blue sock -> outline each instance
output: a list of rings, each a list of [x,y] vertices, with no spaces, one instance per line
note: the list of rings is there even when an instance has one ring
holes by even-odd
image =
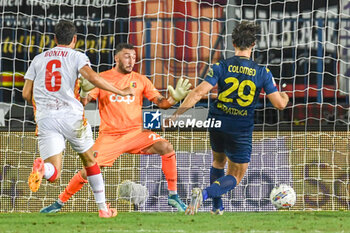
[[[210,173],[210,184],[212,184],[218,179],[224,176],[225,175],[224,170],[225,169],[219,169],[212,167],[211,166]],[[222,200],[221,196],[219,197],[215,197],[212,199],[213,209],[218,209],[222,208]]]
[[[203,191],[203,200],[205,200],[208,198],[220,197],[223,193],[224,194],[233,189],[236,187],[237,181],[235,177],[230,175],[226,175],[226,176],[220,178],[211,185],[205,189]]]

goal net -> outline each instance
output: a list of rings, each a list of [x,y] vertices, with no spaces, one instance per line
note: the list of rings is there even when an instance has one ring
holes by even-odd
[[[282,1],[248,0],[157,0],[152,1],[126,0],[49,0],[0,0],[0,212],[17,211],[35,212],[56,200],[71,178],[82,166],[77,154],[68,146],[64,153],[62,176],[57,183],[43,183],[37,194],[29,191],[27,181],[34,159],[39,156],[35,134],[34,112],[31,104],[25,103],[21,96],[24,81],[23,76],[35,55],[54,46],[53,35],[54,25],[61,19],[73,20],[78,29],[78,39],[76,49],[86,53],[91,60],[93,69],[100,73],[114,66],[113,51],[119,42],[128,42],[136,45],[137,61],[134,70],[147,76],[162,94],[167,95],[167,85],[175,85],[180,76],[188,78],[194,87],[203,80],[211,65],[220,60],[235,55],[230,36],[235,25],[243,20],[252,20],[261,25],[261,31],[253,53],[253,58],[258,64],[266,66],[271,70],[279,89],[288,93],[290,100],[287,108],[282,111],[275,110],[262,92],[255,115],[255,128],[250,166],[242,182],[231,192],[223,196],[225,211],[270,211],[274,209],[269,200],[269,193],[276,184],[289,183],[297,192],[297,201],[294,210],[332,210],[349,209],[349,104],[350,37],[349,4],[342,0],[307,1],[290,0]],[[157,155],[142,155],[124,154],[116,162],[114,166],[103,171],[106,187],[107,199],[121,211],[174,211],[167,203],[167,185],[161,170],[161,158]],[[189,204],[191,188],[209,186],[209,174],[212,158],[207,129],[201,128],[178,129],[174,131],[158,132],[172,143],[177,155],[178,181],[178,191],[181,198]],[[134,206],[117,197],[117,187],[125,180],[130,180],[148,187],[149,197],[144,205]],[[61,211],[96,211],[93,194],[87,185],[71,199]],[[217,92],[215,88],[188,113],[187,117],[205,119],[209,105],[216,97]],[[85,107],[89,122],[95,127],[93,136],[98,137],[99,114],[95,102]],[[157,110],[156,106],[145,99],[144,111]],[[207,201],[201,211],[211,210],[211,202]],[[178,105],[169,111],[162,111],[163,116],[172,113]]]

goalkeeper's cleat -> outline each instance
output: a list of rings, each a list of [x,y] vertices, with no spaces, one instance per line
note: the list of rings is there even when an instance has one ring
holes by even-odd
[[[42,158],[37,158],[34,162],[31,174],[29,175],[28,182],[29,187],[32,192],[37,192],[41,184],[43,176],[45,172],[44,162]]]
[[[179,197],[178,194],[172,194],[174,195],[169,195],[168,198],[168,205],[173,206],[171,207],[177,208],[178,212],[184,212],[186,210],[187,206]]]
[[[52,204],[41,209],[40,212],[41,213],[55,213],[60,211],[63,206],[64,205],[59,204],[57,201]]]
[[[223,215],[224,213],[224,208],[222,207],[223,208],[215,209],[214,208],[210,211],[212,215]]]
[[[192,191],[191,200],[190,204],[186,210],[185,213],[187,215],[193,215],[197,213],[199,208],[202,204],[203,200],[202,191],[200,188],[194,188]]]
[[[110,204],[111,203],[107,204],[107,211],[101,210],[99,210],[99,217],[102,218],[111,218],[116,217],[118,213],[117,211],[118,210],[114,208],[110,208]]]

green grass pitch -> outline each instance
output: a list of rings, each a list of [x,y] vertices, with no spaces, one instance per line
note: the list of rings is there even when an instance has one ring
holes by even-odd
[[[99,219],[97,213],[59,213],[46,215],[38,213],[0,213],[0,232],[3,233],[28,233],[32,232],[38,233],[49,232],[53,233],[66,232],[92,232],[172,232],[206,232],[210,233],[223,232],[350,232],[350,212],[346,211],[340,211],[330,212],[322,211],[307,212],[285,211],[277,212],[235,212],[231,213],[225,212],[223,216],[213,216],[209,213],[199,213],[194,216],[187,216],[182,213],[143,213],[135,212],[131,213],[121,212],[116,218],[110,219]]]

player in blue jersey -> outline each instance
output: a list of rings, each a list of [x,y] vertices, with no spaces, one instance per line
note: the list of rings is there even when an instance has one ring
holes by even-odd
[[[235,56],[218,62],[211,67],[204,81],[193,90],[189,94],[170,120],[174,120],[193,106],[217,84],[218,86],[218,98],[211,104],[207,118],[214,118],[221,121],[221,128],[210,128],[210,140],[213,153],[213,161],[210,173],[210,186],[202,190],[198,188],[193,188],[192,193],[191,202],[186,211],[186,214],[195,214],[202,202],[209,198],[213,198],[213,204],[212,213],[217,214],[222,214],[224,209],[222,203],[221,196],[234,188],[239,184],[247,170],[252,148],[252,136],[254,125],[254,110],[258,102],[260,92],[263,88],[273,106],[280,110],[284,109],[289,101],[289,97],[286,93],[278,91],[272,75],[268,68],[260,66],[250,59],[253,47],[255,46],[256,36],[259,26],[249,22],[245,21],[237,25],[232,34],[233,44],[235,51]],[[225,176],[224,167],[228,161],[228,168]]]

